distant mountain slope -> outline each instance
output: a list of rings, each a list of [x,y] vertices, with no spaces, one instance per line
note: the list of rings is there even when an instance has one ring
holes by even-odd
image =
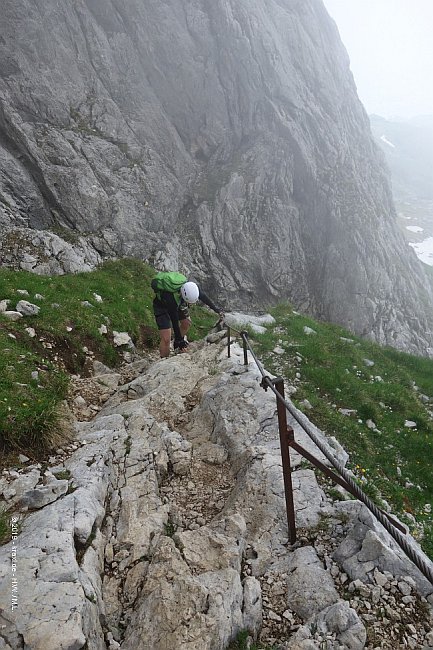
[[[393,190],[396,199],[415,198],[426,200],[433,200],[433,115],[416,118],[406,122],[390,121],[376,115],[371,115],[370,120],[372,131],[375,137],[385,154],[387,162],[391,170]]]
[[[346,51],[321,0],[128,0],[75,0],[3,0],[0,38],[0,229],[4,235],[17,225],[46,229],[70,229],[84,236],[102,254],[139,256],[155,264],[193,273],[217,300],[224,300],[232,307],[262,306],[286,299],[317,317],[345,325],[357,333],[394,346],[424,353],[431,343],[433,300],[415,254],[407,246],[397,227],[388,176],[355,88]],[[26,263],[32,265],[33,252],[26,252]]]

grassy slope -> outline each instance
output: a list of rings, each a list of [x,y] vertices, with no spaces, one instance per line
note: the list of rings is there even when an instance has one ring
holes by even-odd
[[[297,386],[294,402],[302,409],[301,401],[307,398],[314,408],[306,412],[313,422],[340,441],[350,454],[350,466],[371,495],[380,494],[391,503],[394,511],[412,513],[425,528],[424,548],[433,556],[433,534],[431,514],[425,511],[425,505],[433,502],[432,452],[433,425],[426,406],[420,399],[420,393],[433,397],[433,362],[380,347],[358,339],[339,327],[319,323],[295,313],[286,305],[272,310],[278,324],[265,335],[255,337],[253,344],[269,371],[281,374]],[[56,442],[54,433],[60,430],[61,404],[67,391],[68,373],[86,374],[84,346],[92,350],[97,358],[114,367],[121,359],[121,352],[112,345],[112,330],[128,332],[139,349],[157,346],[158,338],[152,314],[150,281],[154,270],[135,259],[106,263],[94,272],[67,276],[45,277],[0,269],[0,300],[10,298],[9,309],[14,309],[18,300],[24,298],[42,307],[38,315],[11,322],[0,315],[0,451],[20,451],[32,455],[47,451]],[[215,321],[217,316],[208,310],[194,307],[190,340],[201,338]],[[338,408],[357,409],[356,417],[343,416]],[[273,350],[278,343],[287,350],[284,355],[275,354]],[[405,419],[417,422],[416,430],[404,427]],[[309,337],[303,331],[306,324],[318,333]],[[32,326],[38,335],[31,339],[26,329]],[[103,336],[97,329],[104,323],[109,333]],[[30,296],[19,296],[16,289],[26,289]],[[374,367],[365,366],[364,359],[374,360]],[[375,423],[376,431],[367,427],[367,419]],[[94,292],[102,297],[102,303],[95,301]],[[82,302],[87,300],[94,307],[84,307]],[[30,376],[33,371],[38,371],[38,378]],[[339,337],[353,339],[352,344]],[[44,299],[34,299],[38,292]]]
[[[337,438],[350,454],[349,466],[362,483],[364,490],[374,498],[380,495],[410,524],[412,514],[422,526],[412,531],[420,537],[424,528],[424,548],[433,557],[433,534],[432,519],[428,504],[433,503],[433,422],[429,412],[433,404],[424,404],[422,394],[433,398],[433,361],[413,356],[361,340],[339,327],[316,322],[293,311],[288,307],[280,306],[272,312],[278,322],[274,331],[258,337],[258,350],[267,369],[286,378],[298,389],[291,399],[316,425]],[[273,353],[277,341],[287,351],[283,356]],[[339,412],[339,408],[356,410],[355,414],[348,416]],[[417,426],[412,429],[405,426],[406,420],[414,421]],[[306,398],[313,408],[308,410],[301,403]],[[306,325],[317,333],[308,335],[304,331]],[[366,365],[373,360],[374,366]]]
[[[152,310],[153,293],[150,288],[150,280],[156,272],[138,260],[123,260],[106,263],[94,272],[63,276],[43,277],[28,273],[0,269],[0,300],[10,299],[8,309],[14,310],[18,300],[24,299],[40,306],[39,315],[12,322],[0,314],[0,448],[7,449],[42,451],[52,444],[52,432],[58,430],[60,416],[59,405],[65,396],[68,382],[67,373],[86,374],[84,346],[93,351],[96,357],[113,367],[121,360],[121,353],[112,345],[113,331],[127,331],[138,348],[155,347],[158,341]],[[190,339],[198,338],[199,327],[215,322],[215,315],[195,307]],[[26,331],[29,327],[34,328],[37,335],[32,339]],[[103,325],[107,325],[108,335],[103,335],[98,330]],[[29,296],[19,295],[16,290],[28,290]],[[94,292],[102,297],[103,302],[96,302]],[[38,372],[37,380],[31,378],[34,371]],[[41,294],[43,299],[35,299],[35,294]],[[87,300],[93,307],[82,305]]]

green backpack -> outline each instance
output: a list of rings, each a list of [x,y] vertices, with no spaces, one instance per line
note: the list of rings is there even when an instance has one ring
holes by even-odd
[[[161,292],[169,292],[174,294],[177,302],[180,302],[180,297],[178,293],[181,287],[187,282],[187,278],[182,274],[178,272],[159,272],[151,282],[151,286],[160,300],[161,298]]]

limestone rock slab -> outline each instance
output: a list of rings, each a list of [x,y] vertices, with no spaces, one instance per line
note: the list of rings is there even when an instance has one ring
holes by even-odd
[[[335,588],[333,580],[330,575],[324,568],[316,553],[312,547],[302,547],[295,550],[289,560],[287,586],[287,602],[289,607],[305,620],[329,606],[339,601],[339,595]]]

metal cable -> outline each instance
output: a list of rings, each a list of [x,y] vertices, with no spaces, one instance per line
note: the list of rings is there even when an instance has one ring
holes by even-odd
[[[275,387],[271,379],[265,372],[263,366],[257,357],[248,340],[248,336],[247,332],[243,331],[239,333],[244,343],[248,348],[263,378],[264,388],[269,387],[283,404],[289,412],[333,466],[345,480],[352,489],[360,501],[363,502],[376,518],[384,527],[402,549],[409,558],[417,567],[426,578],[433,584],[433,568],[427,564],[423,557],[407,542],[405,537],[393,526],[387,518],[369,498],[364,493],[340,462],[339,463],[322,443],[312,429],[304,422],[303,423],[292,404],[282,397]]]

